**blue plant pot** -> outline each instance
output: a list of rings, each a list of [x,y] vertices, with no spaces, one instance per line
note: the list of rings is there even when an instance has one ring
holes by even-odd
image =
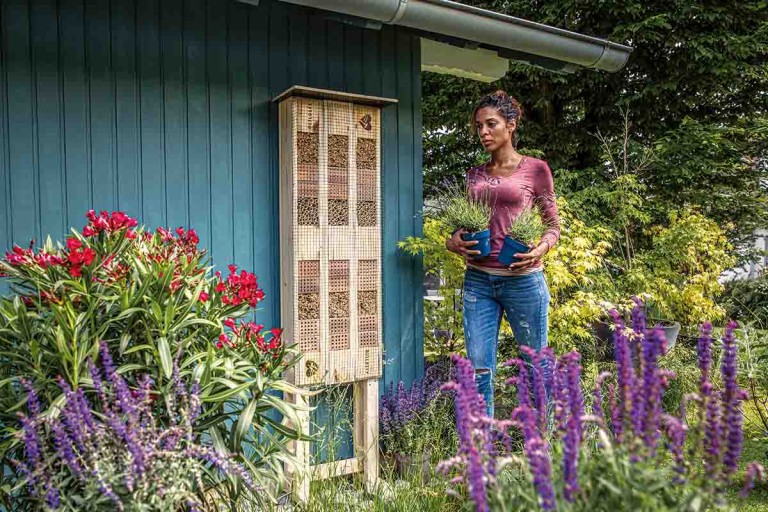
[[[467,248],[470,250],[478,250],[482,252],[478,255],[475,255],[474,258],[487,257],[490,253],[490,228],[482,231],[473,233],[463,233],[461,236],[463,241],[470,241],[477,240],[479,244]]]
[[[520,259],[514,257],[514,254],[519,253],[526,253],[532,250],[528,246],[509,236],[506,236],[498,258],[499,262],[506,266],[520,261]]]

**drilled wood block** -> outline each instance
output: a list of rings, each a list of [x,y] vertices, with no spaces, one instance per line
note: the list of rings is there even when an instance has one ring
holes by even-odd
[[[296,342],[298,343],[300,349],[303,353],[318,352],[320,349],[320,324],[319,320],[304,320],[299,322],[299,328]]]
[[[359,326],[359,331],[378,331],[378,316],[359,316],[358,324]]]
[[[358,264],[358,290],[374,290],[379,287],[378,270],[378,260],[359,259]]]
[[[361,169],[357,169],[357,179],[359,185],[365,185],[376,186],[378,183],[378,172],[375,170]]]
[[[374,202],[377,197],[377,189],[375,186],[369,185],[358,184],[357,189],[357,202]]]
[[[328,172],[328,199],[337,199],[346,200],[349,196],[349,174],[347,169],[333,167],[329,167]]]
[[[348,333],[340,333],[336,334],[331,334],[329,338],[330,340],[330,351],[336,351],[349,350],[350,346],[350,341]]]
[[[329,332],[332,334],[348,333],[350,329],[349,322],[349,318],[329,318]]]
[[[359,333],[359,345],[362,347],[377,347],[379,344],[379,331],[363,331]]]
[[[298,293],[305,294],[309,293],[318,294],[320,291],[320,264],[319,260],[310,260],[306,261],[299,261],[298,278]]]

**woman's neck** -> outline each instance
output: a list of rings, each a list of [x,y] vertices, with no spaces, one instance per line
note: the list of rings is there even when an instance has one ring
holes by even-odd
[[[495,169],[503,170],[510,167],[514,168],[519,164],[522,157],[514,148],[511,143],[492,152],[489,166]]]

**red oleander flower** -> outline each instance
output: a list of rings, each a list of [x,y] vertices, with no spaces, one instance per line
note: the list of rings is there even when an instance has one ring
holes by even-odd
[[[82,276],[82,266],[80,265],[74,265],[70,267],[69,272],[72,277],[77,278]]]
[[[195,230],[194,229],[190,229],[187,233],[187,238],[189,242],[195,245],[199,244],[199,238]]]
[[[87,266],[91,264],[95,258],[96,254],[94,250],[90,248],[87,248],[82,250],[82,252],[83,264]]]
[[[69,250],[74,250],[78,249],[82,247],[82,242],[76,238],[72,237],[68,237],[70,238],[67,238],[66,245]]]
[[[114,211],[111,215],[106,211],[103,210],[97,215],[94,210],[89,210],[86,215],[89,223],[83,230],[83,235],[86,237],[94,236],[102,232],[111,233],[123,229],[127,229],[127,236],[134,239],[135,235],[129,228],[137,227],[138,222],[121,211]]]
[[[203,291],[204,292],[201,292],[199,296],[199,300],[202,302],[206,302],[209,298],[209,294],[207,292]]]

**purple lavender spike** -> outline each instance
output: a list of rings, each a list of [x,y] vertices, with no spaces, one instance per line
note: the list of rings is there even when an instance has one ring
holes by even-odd
[[[738,348],[734,332],[738,324],[732,321],[727,324],[723,340],[723,355],[721,373],[724,386],[722,397],[724,412],[723,423],[724,437],[726,444],[723,459],[724,470],[726,475],[732,474],[738,469],[738,465],[741,454],[743,438],[741,404],[743,396],[737,381],[737,354]]]

